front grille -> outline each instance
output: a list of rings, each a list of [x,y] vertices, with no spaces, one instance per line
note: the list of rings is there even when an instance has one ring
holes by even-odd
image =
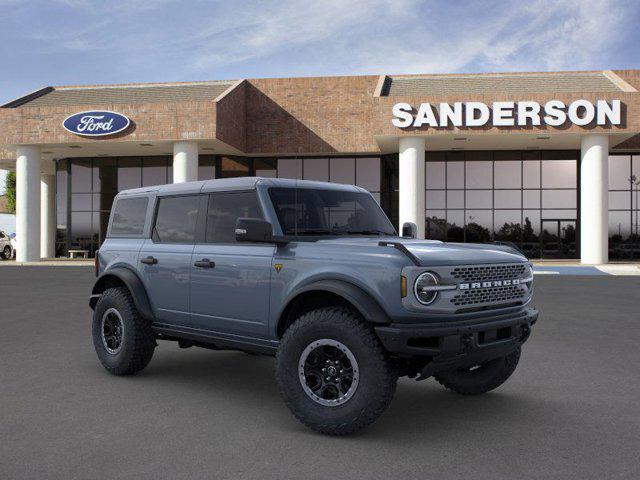
[[[525,264],[508,264],[504,265],[470,266],[453,268],[451,276],[461,282],[472,282],[496,280],[503,280],[521,278],[524,274],[527,267]]]
[[[454,296],[450,301],[454,306],[464,306],[489,303],[494,304],[500,304],[518,301],[521,301],[525,295],[525,291],[518,285],[490,287],[464,291],[465,292]]]

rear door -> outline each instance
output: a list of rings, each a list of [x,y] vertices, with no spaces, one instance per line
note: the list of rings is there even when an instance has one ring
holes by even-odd
[[[197,219],[201,200],[205,197],[197,194],[158,197],[154,222],[152,229],[152,237],[145,240],[139,255],[139,266],[155,315],[156,323],[183,326],[189,326],[189,296],[191,261],[195,243]]]
[[[235,242],[235,224],[238,217],[264,218],[255,191],[215,193],[208,195],[205,225],[202,242],[196,245],[193,252],[191,266],[191,310],[194,327],[227,335],[263,338],[268,338],[269,301],[272,261],[275,248],[273,244]]]

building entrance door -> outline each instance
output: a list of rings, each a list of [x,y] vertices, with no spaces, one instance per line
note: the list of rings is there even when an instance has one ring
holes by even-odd
[[[577,219],[541,219],[541,225],[540,244],[541,258],[554,259],[558,259],[577,258],[576,238],[577,224]]]

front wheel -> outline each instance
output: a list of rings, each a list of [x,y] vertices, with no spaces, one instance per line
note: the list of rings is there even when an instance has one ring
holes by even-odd
[[[510,354],[473,367],[442,372],[434,376],[437,381],[445,387],[457,393],[464,395],[479,395],[490,391],[502,385],[514,372],[518,364],[521,353],[520,346],[515,351]]]
[[[12,257],[12,251],[10,246],[8,245],[6,245],[2,251],[2,259],[5,260],[10,260]]]
[[[395,391],[397,374],[372,329],[364,323],[359,315],[345,308],[330,307],[316,310],[301,316],[286,332],[282,339],[277,356],[276,373],[279,389],[288,407],[301,422],[312,429],[325,434],[336,435],[350,434],[374,422],[388,407]]]

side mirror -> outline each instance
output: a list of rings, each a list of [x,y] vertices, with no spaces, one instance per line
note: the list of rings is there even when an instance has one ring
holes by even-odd
[[[417,226],[415,223],[411,222],[405,222],[402,227],[402,237],[404,238],[408,238],[413,239],[417,238]]]
[[[271,223],[262,219],[256,218],[237,218],[235,229],[236,242],[271,243],[273,235]]]

